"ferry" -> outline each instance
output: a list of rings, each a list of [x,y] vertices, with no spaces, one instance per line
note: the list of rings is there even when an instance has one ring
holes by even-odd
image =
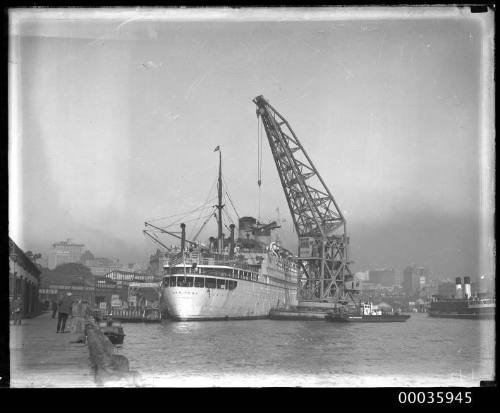
[[[449,298],[438,296],[434,296],[430,304],[428,313],[430,317],[452,318],[471,319],[491,319],[495,318],[496,306],[496,301],[494,297],[483,294],[472,296],[471,289],[470,277],[464,277],[464,282],[462,286],[461,277],[456,277],[456,291],[454,296]]]
[[[437,298],[430,303],[429,314],[430,317],[452,318],[471,319],[494,319],[496,310],[496,302],[495,298],[482,298],[475,297],[471,298]]]

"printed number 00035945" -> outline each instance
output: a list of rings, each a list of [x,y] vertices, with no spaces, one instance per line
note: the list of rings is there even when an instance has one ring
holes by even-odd
[[[430,391],[422,392],[415,392],[411,391],[409,392],[400,392],[398,395],[398,401],[402,404],[446,404],[459,403],[470,404],[472,401],[471,392],[459,392],[455,393],[451,391],[446,392],[442,391],[434,392]]]

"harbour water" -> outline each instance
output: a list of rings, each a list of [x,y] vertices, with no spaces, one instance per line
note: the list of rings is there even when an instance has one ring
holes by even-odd
[[[481,380],[491,380],[494,374],[495,340],[495,320],[469,320],[432,318],[425,314],[414,314],[406,323],[346,324],[321,321],[276,321],[267,319],[242,321],[175,322],[167,320],[157,324],[124,324],[126,336],[123,346],[117,350],[130,360],[130,368],[140,372],[142,385],[164,387],[230,386],[243,387],[251,386],[356,387],[426,386],[478,386]]]

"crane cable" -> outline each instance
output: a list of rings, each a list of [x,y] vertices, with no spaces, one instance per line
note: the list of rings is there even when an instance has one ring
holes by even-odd
[[[261,187],[262,179],[261,181],[262,173],[262,133],[261,128],[262,130],[262,124],[260,121],[260,116],[257,116],[257,139],[258,143],[257,147],[258,151],[258,203],[258,217],[260,221],[261,209]]]

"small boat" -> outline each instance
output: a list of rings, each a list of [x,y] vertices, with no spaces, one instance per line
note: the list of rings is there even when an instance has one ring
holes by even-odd
[[[333,311],[328,313],[325,318],[326,320],[334,322],[403,322],[409,319],[410,315],[397,312],[384,312],[374,309],[372,303],[362,303],[358,311],[350,314],[346,307],[338,307]]]
[[[107,322],[103,322],[99,324],[99,326],[104,335],[110,340],[112,344],[123,344],[124,338],[125,336],[123,328],[119,322],[108,320]]]
[[[161,318],[162,319],[160,310],[156,308],[146,308],[143,314],[142,321],[146,323],[157,322],[161,322]]]

